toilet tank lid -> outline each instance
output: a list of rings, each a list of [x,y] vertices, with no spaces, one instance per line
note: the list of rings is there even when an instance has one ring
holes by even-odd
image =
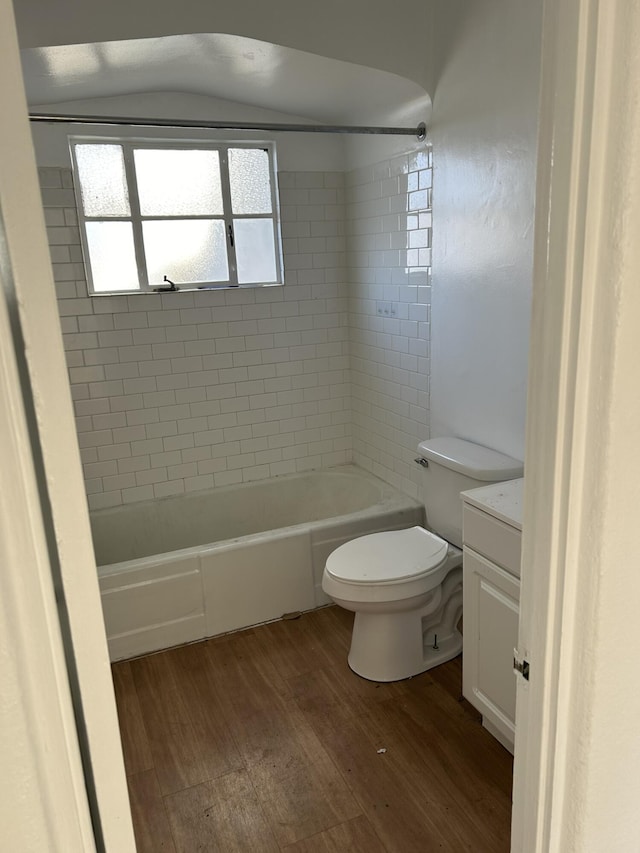
[[[440,437],[427,440],[419,444],[418,451],[426,459],[442,466],[463,474],[479,481],[500,481],[523,477],[523,462],[486,447],[456,437]]]

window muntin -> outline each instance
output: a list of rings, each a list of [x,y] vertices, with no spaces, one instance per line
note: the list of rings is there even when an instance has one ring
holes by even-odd
[[[167,288],[169,280],[180,289],[270,285],[282,283],[282,260],[273,152],[263,145],[190,143],[164,140],[136,141],[93,138],[72,138],[71,147],[82,240],[90,295],[149,292]]]

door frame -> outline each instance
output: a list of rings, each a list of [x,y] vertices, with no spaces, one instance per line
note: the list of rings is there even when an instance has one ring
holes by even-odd
[[[640,10],[634,0],[546,0],[544,8],[542,74],[535,226],[533,309],[528,394],[522,572],[522,601],[518,650],[530,663],[530,681],[518,676],[512,836],[513,853],[584,853],[601,850],[637,850],[640,824],[633,801],[640,789],[637,725],[640,699],[628,657],[640,648],[640,621],[633,603],[640,600],[640,582],[633,558],[640,475],[640,396],[637,383],[640,304],[638,289],[640,214],[640,105],[636,89],[640,73]]]
[[[115,702],[70,391],[24,88],[11,0],[0,0],[0,99],[4,127],[0,136],[0,261],[2,276],[0,299],[0,389],[3,405],[0,450],[2,489],[0,593],[2,597],[2,633],[12,654],[3,660],[3,713],[7,712],[11,766],[2,765],[8,788],[2,800],[2,832],[13,833],[14,843],[0,845],[5,849],[107,850],[128,853],[135,848]],[[26,838],[39,835],[45,841],[27,848]],[[25,820],[25,808],[39,815]],[[23,779],[24,790],[14,781]]]

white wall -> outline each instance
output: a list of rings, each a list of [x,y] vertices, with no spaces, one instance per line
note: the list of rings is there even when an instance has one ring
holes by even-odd
[[[458,435],[523,459],[532,266],[535,160],[540,56],[541,0],[482,0],[473,3],[443,0],[436,7],[437,49],[433,111],[430,129],[434,159],[433,310],[431,403],[432,435]]]
[[[200,95],[177,92],[150,92],[137,94],[56,103],[43,106],[30,105],[31,111],[55,114],[69,114],[171,119],[175,120],[272,122],[304,124],[309,120],[300,117]],[[344,142],[341,137],[329,135],[251,132],[242,131],[242,138],[268,139],[277,142],[278,169],[285,171],[342,171],[344,167]],[[141,128],[128,130],[121,127],[107,127],[95,125],[72,125],[37,123],[32,122],[31,126],[37,160],[40,165],[71,168],[68,141],[68,134],[96,133],[107,136],[137,135],[153,138],[189,137],[195,139],[210,139],[213,131]],[[230,132],[214,131],[216,138],[238,138],[238,131]]]
[[[398,135],[348,135],[344,137],[345,169],[350,171],[367,166],[390,161],[394,158],[412,155],[425,149],[425,142],[416,136]],[[421,122],[429,126],[432,106],[430,97],[426,93],[421,97],[395,104],[394,108],[389,109],[382,114],[367,113],[362,122],[373,126],[392,127],[417,127]]]

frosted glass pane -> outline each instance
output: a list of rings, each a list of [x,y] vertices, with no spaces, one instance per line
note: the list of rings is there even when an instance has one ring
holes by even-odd
[[[277,278],[273,223],[271,219],[235,219],[234,225],[238,278],[238,283],[276,282]]]
[[[165,216],[216,215],[223,213],[219,157],[218,151],[201,150],[149,149],[135,149],[134,154],[138,191],[142,216]]]
[[[163,220],[161,221],[144,221],[142,226],[149,281],[153,286],[162,286],[164,275],[176,283],[208,283],[228,280],[228,264],[224,223],[219,220]]]
[[[240,214],[266,214],[272,212],[270,177],[269,172],[269,160],[267,151],[256,149],[229,149],[229,172],[233,213]]]
[[[86,222],[86,230],[94,292],[128,291],[140,289],[133,239],[132,226],[130,222]]]
[[[85,216],[128,216],[130,212],[129,200],[125,174],[122,146],[113,144],[83,144],[74,146],[83,208]]]

